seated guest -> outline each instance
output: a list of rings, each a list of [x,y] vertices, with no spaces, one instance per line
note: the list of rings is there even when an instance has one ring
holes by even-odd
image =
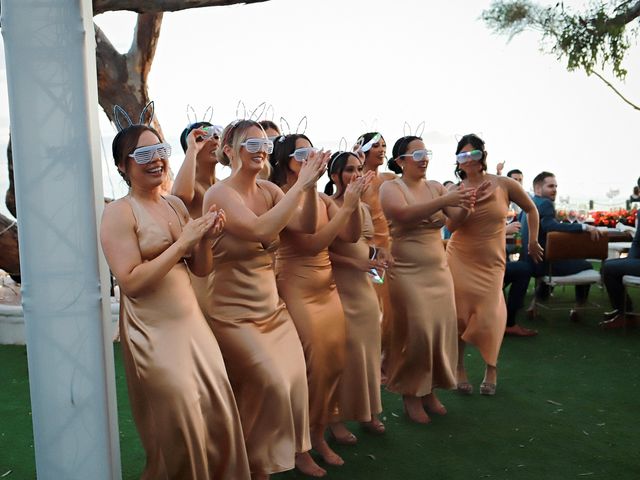
[[[607,260],[603,265],[603,281],[614,310],[605,314],[605,320],[599,324],[604,328],[619,328],[633,325],[632,318],[624,315],[624,302],[627,301],[627,310],[632,310],[631,299],[627,296],[626,300],[622,280],[624,275],[640,276],[640,228],[638,228],[638,221],[636,221],[636,230],[629,253],[626,258],[615,259]],[[640,187],[640,178],[639,178],[637,188]]]
[[[533,199],[540,216],[539,242],[545,249],[547,233],[553,231],[574,232],[589,231],[592,239],[596,240],[602,233],[592,225],[574,223],[572,224],[561,223],[556,220],[556,214],[554,203],[557,192],[557,182],[553,173],[543,171],[534,178],[533,185],[535,195]],[[587,260],[561,260],[553,263],[552,274],[557,275],[569,275],[593,268]],[[576,304],[580,306],[586,303],[589,291],[589,285],[576,285]],[[550,286],[541,282],[536,289],[536,299],[544,301],[550,296]],[[531,262],[535,276],[539,277],[548,273],[548,264],[544,262],[537,264]],[[528,227],[525,220],[522,230],[523,247],[522,252],[522,260],[528,260],[526,244],[528,236]],[[577,310],[572,309],[570,313],[570,320],[578,320]]]
[[[510,287],[507,299],[507,325],[505,329],[505,335],[528,337],[537,335],[537,331],[523,327],[515,322],[517,313],[524,305],[524,299],[533,272],[530,263],[526,261],[510,261],[508,255],[516,252],[517,245],[507,245],[507,261],[505,269],[504,282],[504,288]],[[515,219],[506,226],[506,235],[513,235],[520,232],[523,219],[524,213],[516,203],[512,201],[508,209],[513,209],[516,213]],[[511,169],[506,176],[513,179],[523,186],[523,174],[521,170],[517,169]]]

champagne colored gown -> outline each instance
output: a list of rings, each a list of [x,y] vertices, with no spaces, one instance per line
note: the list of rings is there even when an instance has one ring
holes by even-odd
[[[380,388],[380,342],[381,338],[380,313],[377,297],[368,273],[351,267],[335,264],[333,268],[335,280],[346,320],[346,354],[345,367],[338,387],[339,403],[338,419],[366,422],[382,411]],[[362,221],[362,233],[357,243],[350,243],[335,239],[330,248],[331,251],[346,257],[367,261],[369,257],[369,245],[375,232],[368,207],[362,203],[361,208]]]
[[[429,218],[412,225],[401,225],[391,221],[392,252],[396,264],[389,270],[387,276],[391,296],[394,302],[394,315],[389,360],[387,389],[403,395],[422,396],[430,394],[434,388],[450,389],[456,386],[455,372],[457,361],[457,336],[453,281],[447,262],[440,231],[445,218],[441,210]],[[416,201],[403,180],[397,179],[395,183],[399,186],[409,206]],[[427,182],[432,199],[442,194]]]
[[[238,412],[219,346],[201,312],[191,286],[188,271],[184,261],[179,261],[150,291],[131,299],[122,292],[120,306],[120,332],[129,396],[134,420],[147,455],[147,461],[142,479],[154,480],[161,479],[222,479],[233,480],[250,478],[249,469]],[[137,224],[137,233],[142,260],[149,261],[158,256],[173,243],[169,232],[158,224],[144,208],[133,197],[125,197],[125,201],[130,205]]]
[[[281,236],[281,245],[277,252],[277,280],[278,290],[288,309],[294,322],[303,346],[306,361],[309,392],[309,405],[310,427],[326,426],[336,412],[338,396],[337,386],[344,367],[346,336],[346,330],[344,314],[334,279],[327,247],[314,255],[300,255],[290,233],[284,232]],[[318,198],[318,230],[329,222],[325,200]]]
[[[205,314],[220,344],[240,413],[251,470],[252,474],[269,474],[293,469],[296,454],[311,449],[308,422],[308,394],[303,350],[294,325],[284,304],[278,295],[273,265],[273,255],[278,246],[277,240],[267,245],[241,239],[225,231],[214,243],[214,273]],[[273,198],[259,186],[268,204],[273,206]]]
[[[381,184],[388,180],[380,180],[377,189],[369,188],[365,191],[362,197],[362,202],[368,205],[374,230],[373,243],[376,247],[382,247],[390,252],[391,245],[389,228],[387,220],[383,212],[379,197],[379,189]],[[391,337],[391,329],[393,321],[393,305],[389,293],[388,281],[381,284],[374,284],[374,289],[378,298],[379,308],[382,312],[381,323],[381,345],[382,355],[385,359],[385,364],[388,356],[388,350]]]
[[[496,366],[506,324],[506,306],[502,289],[506,261],[505,244],[506,219],[509,201],[508,194],[502,187],[494,185],[491,193],[477,201],[474,211],[452,235],[447,245],[447,258],[454,280],[459,336],[466,342],[475,345],[479,350],[486,364]]]

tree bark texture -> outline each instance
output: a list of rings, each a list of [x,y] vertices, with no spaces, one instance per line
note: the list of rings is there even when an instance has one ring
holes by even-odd
[[[20,272],[19,257],[19,250],[17,226],[14,220],[0,214],[0,268],[10,274],[14,280],[19,281]]]
[[[235,5],[236,4],[250,4],[263,2],[268,0],[93,0],[93,10],[95,15],[109,11],[127,10],[139,13],[154,13],[176,11],[194,8]]]
[[[127,10],[137,12],[138,16],[132,45],[126,54],[120,54],[99,27],[95,24],[97,74],[99,103],[110,120],[114,122],[114,106],[118,105],[126,111],[134,123],[138,123],[140,113],[150,100],[148,94],[147,81],[157,46],[164,11],[174,11],[211,6],[222,6],[263,2],[267,0],[93,0],[94,15],[110,11]],[[0,232],[7,229],[0,237],[0,268],[19,278],[19,265],[17,229],[15,225],[11,226],[12,220],[0,215]],[[5,197],[5,202],[10,212],[16,217],[11,139],[9,139],[7,153],[10,185]],[[162,135],[160,124],[155,115],[151,125]]]

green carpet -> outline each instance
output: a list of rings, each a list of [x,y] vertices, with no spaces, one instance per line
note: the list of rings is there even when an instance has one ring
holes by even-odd
[[[539,329],[540,334],[534,338],[505,338],[499,365],[499,383],[496,397],[482,397],[476,393],[483,374],[482,362],[475,348],[468,349],[468,376],[477,389],[473,396],[463,397],[451,391],[439,394],[450,413],[425,426],[409,423],[403,415],[400,398],[383,391],[384,415],[387,431],[384,436],[372,436],[351,425],[359,440],[358,446],[335,446],[347,463],[342,468],[328,468],[331,479],[391,480],[396,479],[564,479],[569,478],[634,479],[640,477],[640,435],[638,431],[638,395],[640,383],[640,329],[631,331],[603,331],[597,327],[601,311],[588,312],[580,323],[569,323],[566,312],[544,312],[535,321],[519,320],[523,325]],[[30,412],[26,354],[25,347],[1,346],[0,351],[0,479],[35,479],[35,467]],[[129,411],[120,347],[114,347],[116,362],[123,479],[138,479],[144,464],[144,456]],[[272,476],[276,480],[308,478],[293,472]],[[607,304],[601,289],[594,289],[591,298]],[[570,295],[568,290],[556,292],[554,301]]]

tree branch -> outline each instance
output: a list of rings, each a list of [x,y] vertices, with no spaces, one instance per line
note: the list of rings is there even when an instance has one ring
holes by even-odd
[[[640,107],[636,105],[623,96],[615,87],[600,74],[596,71],[592,70],[591,74],[592,73],[598,77],[600,79],[619,96],[622,100],[628,104],[636,110],[640,110]]]
[[[614,25],[622,26],[627,24],[636,18],[640,17],[640,0],[637,1],[629,7],[625,8],[623,12],[611,18],[610,23]]]
[[[117,94],[123,84],[127,83],[128,77],[126,57],[118,53],[104,33],[98,26],[94,24],[96,40],[96,53],[97,77],[99,97],[99,101],[108,118],[113,122],[113,104],[109,99],[118,98]]]
[[[139,72],[141,77],[142,82],[146,82],[152,63],[155,53],[162,23],[163,13],[155,13],[153,14],[138,14],[132,45],[127,55],[128,61],[133,69],[129,71]]]
[[[170,11],[176,11],[195,8],[214,6],[225,6],[237,4],[247,4],[264,2],[268,0],[93,0],[93,10],[95,15],[109,11],[114,11],[127,10],[139,13],[158,13]]]

